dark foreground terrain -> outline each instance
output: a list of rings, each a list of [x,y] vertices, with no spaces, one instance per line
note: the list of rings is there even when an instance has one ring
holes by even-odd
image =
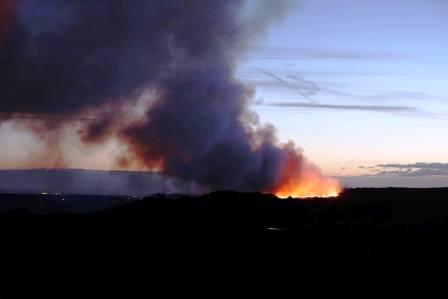
[[[2,195],[0,202],[0,228],[2,259],[2,270],[6,266],[19,276],[24,274],[22,266],[37,263],[36,271],[54,264],[68,270],[86,264],[115,268],[125,265],[130,267],[138,266],[148,273],[171,275],[178,273],[179,269],[195,269],[205,266],[213,269],[233,265],[262,268],[274,265],[300,272],[303,265],[309,264],[338,262],[344,265],[376,261],[395,263],[438,263],[446,258],[448,251],[448,189],[354,189],[345,191],[338,199],[316,200],[279,199],[272,195],[252,193],[218,192],[198,197],[157,195],[141,200],[124,197],[98,197],[47,195]],[[86,268],[82,268],[80,273],[89,274]]]
[[[57,195],[23,195],[5,194],[0,197],[0,233],[2,238],[27,243],[25,247],[39,245],[43,248],[72,242],[77,246],[104,245],[110,242],[114,243],[114,247],[139,248],[146,247],[154,249],[164,244],[163,240],[176,245],[178,250],[199,247],[210,242],[223,242],[231,247],[253,242],[266,242],[269,247],[273,241],[286,253],[302,252],[313,255],[332,255],[364,257],[372,257],[380,255],[436,254],[448,248],[448,189],[348,189],[336,199],[315,200],[279,199],[272,195],[253,193],[218,192],[196,197],[192,196],[173,196],[157,195],[141,200],[125,197]]]

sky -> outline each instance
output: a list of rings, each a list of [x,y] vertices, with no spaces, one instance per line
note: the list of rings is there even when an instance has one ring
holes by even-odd
[[[253,108],[259,113],[261,120],[276,125],[281,141],[293,140],[327,174],[340,177],[346,185],[359,186],[408,186],[427,187],[448,186],[448,172],[444,163],[448,163],[448,141],[446,134],[448,127],[448,87],[446,83],[448,62],[446,34],[448,30],[448,3],[442,0],[304,0],[290,12],[286,19],[274,26],[267,37],[247,55],[238,72],[241,79],[257,88]],[[434,167],[436,172],[429,173],[421,170]]]
[[[111,1],[108,11],[101,4],[65,1],[58,6],[33,0],[0,2],[0,45],[13,59],[4,64],[2,81],[0,109],[0,134],[1,146],[0,169],[31,168],[74,168],[108,170],[161,170],[160,160],[182,166],[170,168],[174,175],[194,181],[200,178],[213,179],[215,172],[220,174],[224,183],[230,182],[226,167],[235,161],[245,163],[247,172],[237,181],[242,186],[266,176],[261,185],[286,184],[279,177],[293,178],[281,157],[300,157],[299,168],[291,173],[314,173],[314,181],[327,180],[313,164],[302,160],[301,151],[327,175],[339,178],[346,187],[371,186],[437,187],[448,186],[448,141],[446,135],[448,124],[447,48],[448,4],[445,0],[288,0],[275,2],[268,0],[250,0],[245,7],[235,6],[230,1],[202,2],[198,5],[186,5],[180,0],[129,3],[127,10],[121,10],[121,0]],[[280,144],[276,142],[270,126],[241,126],[241,122],[254,120],[246,115],[247,86],[252,86],[255,93],[250,106],[259,116],[261,122],[275,125]],[[260,160],[269,164],[268,170],[261,168]],[[290,147],[287,141],[293,141],[301,150]],[[229,163],[222,163],[222,154],[227,154]],[[254,139],[264,146],[252,147]],[[220,151],[213,160],[210,164],[209,156]],[[235,67],[237,77],[244,85],[234,81]],[[200,160],[177,159],[196,156]],[[223,150],[228,142],[233,150]],[[182,84],[187,79],[196,84]],[[182,124],[180,131],[172,124]],[[165,113],[174,115],[172,122]],[[113,76],[98,76],[99,72]]]

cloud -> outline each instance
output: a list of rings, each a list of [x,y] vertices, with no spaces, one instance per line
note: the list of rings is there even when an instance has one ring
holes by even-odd
[[[417,162],[419,163],[404,164],[398,163],[380,164],[369,166],[359,166],[358,169],[364,170],[364,173],[359,175],[343,176],[336,177],[342,182],[344,186],[349,188],[358,187],[371,187],[375,188],[390,187],[423,188],[433,188],[448,187],[448,163],[431,163]]]
[[[311,103],[289,102],[280,102],[274,103],[263,104],[272,107],[296,108],[319,109],[335,110],[362,111],[376,112],[395,113],[417,113],[420,111],[416,107],[406,106],[398,106],[376,105],[355,105],[333,104]]]
[[[379,175],[374,176],[372,175],[363,175],[359,176],[341,176],[337,177],[342,183],[346,188],[363,188],[367,187],[374,188],[395,187],[416,188],[435,188],[446,187],[448,184],[448,178],[444,176],[427,176],[411,177],[384,175],[383,176]]]
[[[303,77],[294,76],[290,76],[286,79],[273,73],[266,70],[260,69],[255,69],[260,73],[272,79],[276,82],[283,86],[294,90],[300,95],[304,98],[314,102],[309,98],[322,90],[315,82],[308,80]]]
[[[265,69],[255,68],[254,70],[265,77],[267,79],[261,79],[257,78],[249,80],[250,83],[260,86],[279,88],[287,88],[295,91],[304,99],[312,103],[317,103],[317,101],[312,98],[315,96],[324,94],[357,100],[386,101],[394,101],[398,100],[402,101],[427,100],[434,99],[434,97],[422,92],[406,91],[399,90],[391,91],[387,91],[376,93],[369,93],[365,94],[349,92],[339,89],[324,87],[326,85],[341,86],[341,84],[324,82],[319,82],[306,78],[304,74],[300,73],[287,74],[279,74]]]
[[[444,116],[438,114],[430,113],[413,106],[407,105],[386,105],[364,104],[333,104],[323,103],[315,100],[313,96],[327,94],[359,101],[372,101],[397,100],[401,101],[406,100],[427,100],[431,98],[428,94],[420,92],[404,91],[390,91],[374,94],[358,94],[321,86],[323,84],[312,80],[306,79],[302,74],[284,74],[280,75],[264,69],[255,68],[256,71],[268,79],[257,79],[249,81],[253,84],[276,88],[287,88],[293,90],[298,93],[305,102],[291,102],[257,103],[273,107],[280,107],[316,109],[359,111],[364,111],[388,113],[393,113],[403,115],[425,117],[431,117]]]
[[[325,59],[340,60],[393,60],[406,58],[408,55],[401,53],[374,51],[357,51],[333,49],[311,49],[280,47],[260,47],[254,50],[254,58],[267,59],[303,60],[316,59],[321,60]]]
[[[399,163],[391,164],[380,164],[375,167],[382,169],[377,171],[374,175],[380,175],[399,176],[410,177],[433,176],[444,176],[448,177],[448,163],[431,163],[417,162],[419,163],[407,164],[397,164]]]

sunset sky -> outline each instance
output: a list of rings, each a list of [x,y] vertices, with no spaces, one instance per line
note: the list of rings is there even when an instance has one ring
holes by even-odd
[[[338,176],[379,174],[375,177],[357,178],[356,184],[375,185],[379,184],[431,186],[448,185],[447,168],[445,164],[395,165],[391,167],[370,168],[380,164],[413,164],[418,162],[435,163],[448,163],[447,119],[448,115],[447,55],[448,5],[444,0],[381,0],[369,1],[347,0],[305,0],[291,12],[287,18],[272,29],[269,36],[262,41],[261,46],[251,52],[239,70],[240,77],[258,88],[254,107],[264,121],[275,124],[283,141],[291,139],[303,148],[307,156],[318,164],[327,173]],[[440,176],[427,176],[423,168],[429,168]],[[407,175],[397,174],[403,170]]]

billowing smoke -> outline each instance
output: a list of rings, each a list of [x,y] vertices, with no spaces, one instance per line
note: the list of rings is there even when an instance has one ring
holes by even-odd
[[[260,126],[256,115],[247,108],[254,92],[235,78],[236,66],[244,53],[268,27],[270,23],[282,17],[290,6],[291,1],[249,0],[106,0],[86,1],[64,0],[8,0],[0,8],[0,116],[5,121],[24,119],[34,131],[48,139],[51,147],[57,143],[55,135],[77,134],[82,143],[96,145],[118,140],[125,147],[115,161],[124,168],[137,164],[147,169],[158,169],[169,175],[213,189],[276,191],[286,185],[305,186],[303,180],[311,173],[317,189],[323,184],[338,185],[333,180],[324,177],[306,161],[293,144],[281,145],[277,142],[273,126]]]

